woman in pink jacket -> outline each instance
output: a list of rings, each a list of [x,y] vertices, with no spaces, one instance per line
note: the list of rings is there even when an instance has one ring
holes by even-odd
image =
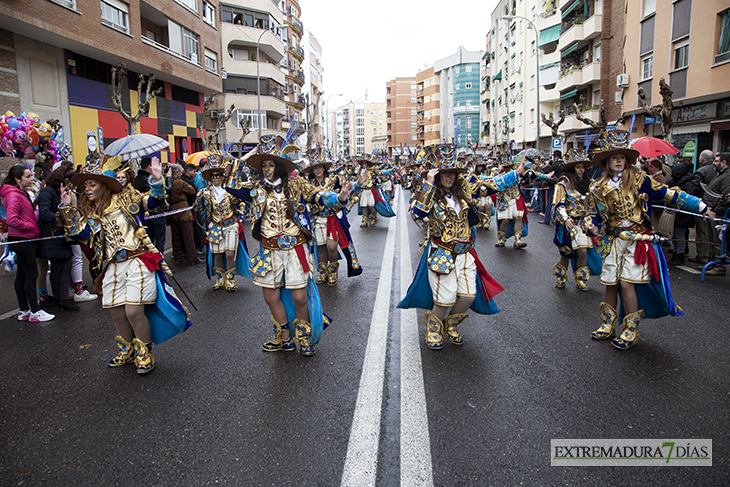
[[[8,242],[16,242],[38,238],[40,233],[33,206],[26,191],[34,182],[31,170],[21,165],[15,165],[9,171],[0,188],[0,197],[3,201],[8,229]],[[17,270],[15,284],[15,289],[20,311],[17,318],[21,321],[42,322],[53,320],[54,316],[39,308],[36,289],[36,280],[38,276],[34,244],[30,242],[23,242],[10,245],[10,249],[17,255]]]

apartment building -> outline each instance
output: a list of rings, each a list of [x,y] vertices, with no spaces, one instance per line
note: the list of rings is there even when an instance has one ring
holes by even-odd
[[[418,137],[417,132],[417,77],[403,77],[391,80],[386,83],[386,117],[387,129],[386,134],[388,138],[387,146],[389,156],[400,155],[416,149]]]
[[[284,7],[286,29],[285,38],[287,49],[287,67],[282,66],[287,81],[286,112],[282,127],[288,131],[296,113],[297,119],[297,126],[294,133],[300,135],[306,132],[306,116],[304,112],[307,104],[304,88],[306,80],[304,60],[305,52],[302,40],[305,32],[304,27],[300,19],[301,15],[301,9],[298,0],[279,0],[280,7]],[[267,3],[265,0],[257,0]]]
[[[220,4],[220,41],[225,53],[223,64],[226,78],[223,84],[223,96],[217,97],[211,109],[211,121],[214,125],[227,111],[231,105],[235,106],[231,119],[225,124],[217,143],[237,141],[232,150],[244,152],[251,149],[258,143],[259,135],[282,134],[286,114],[287,79],[280,66],[287,62],[286,28],[282,28],[285,16],[281,6],[269,1],[252,2],[248,0],[229,0]],[[241,147],[237,143],[242,135],[241,128],[248,123],[251,132],[244,138]]]
[[[372,154],[374,150],[378,153],[383,152],[382,139],[387,136],[387,129],[386,102],[350,102],[336,109],[337,130],[336,157],[354,157],[366,154]]]
[[[304,92],[309,96],[309,114],[311,126],[307,126],[307,135],[300,144],[302,146],[315,146],[324,142],[324,136],[322,124],[325,100],[320,97],[323,91],[323,76],[324,68],[322,62],[322,48],[316,38],[308,29],[305,36],[306,40],[305,58],[304,65],[308,73],[304,87]],[[308,140],[311,133],[312,140]]]
[[[138,74],[156,74],[156,86],[164,89],[151,105],[149,114],[140,120],[136,132],[152,133],[170,141],[170,150],[159,155],[164,162],[202,148],[201,135],[197,129],[202,117],[204,95],[221,91],[220,58],[220,38],[217,31],[219,5],[217,0],[38,0],[0,3],[0,104],[4,110],[35,112],[43,119],[58,119],[64,127],[66,142],[72,145],[74,161],[82,162],[88,153],[86,133],[101,128],[103,134],[101,143],[106,144],[129,134],[128,124],[111,104],[111,66],[120,62],[127,62],[129,73],[122,92],[124,109],[136,114]]]
[[[636,114],[632,137],[639,137],[644,135],[661,136],[660,120],[645,113],[639,106],[637,92],[639,87],[643,88],[649,104],[662,104],[658,81],[662,78],[670,85],[674,107],[672,113],[673,129],[672,142],[685,155],[696,158],[701,150],[730,151],[730,4],[725,0],[642,0],[628,3],[626,9],[626,36],[623,57],[626,69],[619,83],[623,92],[624,128],[629,129],[631,116]]]
[[[423,147],[440,143],[440,138],[441,134],[440,127],[440,77],[434,71],[434,67],[431,66],[426,69],[417,73],[416,80],[417,120],[417,143]]]

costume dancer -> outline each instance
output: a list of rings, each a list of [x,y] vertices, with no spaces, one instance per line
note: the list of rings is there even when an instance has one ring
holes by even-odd
[[[72,177],[72,184],[82,190],[77,203],[76,196],[69,187],[62,186],[60,212],[67,237],[88,241],[91,254],[91,264],[99,276],[95,282],[100,284],[103,307],[110,309],[117,333],[115,340],[120,352],[107,364],[112,368],[134,362],[139,375],[147,373],[155,368],[155,359],[151,352],[153,341],[158,344],[190,326],[190,317],[163,276],[161,270],[168,271],[162,256],[149,239],[144,224],[143,212],[156,207],[165,195],[160,162],[155,158],[150,165],[150,193],[143,196],[135,190],[123,191],[113,171],[103,171],[99,165],[87,165],[85,172]],[[106,267],[102,266],[104,260],[108,261]]]
[[[500,312],[492,298],[504,289],[486,271],[477,256],[474,246],[474,232],[472,228],[478,220],[473,201],[474,187],[462,176],[466,169],[456,159],[456,144],[441,144],[435,148],[433,167],[424,176],[415,195],[412,211],[414,216],[427,222],[430,238],[415,277],[404,299],[398,304],[398,308],[421,308],[432,309],[425,312],[426,333],[425,337],[427,348],[434,350],[442,350],[444,333],[454,345],[463,345],[463,339],[456,327],[467,318],[466,311],[470,308],[479,314],[492,314]],[[475,184],[486,185],[494,191],[502,191],[506,188],[517,185],[524,167],[521,163],[517,170],[495,177],[482,175]]]
[[[475,227],[489,230],[491,223],[492,209],[493,207],[492,200],[488,195],[488,188],[484,185],[480,185],[475,193],[476,201],[476,208],[480,219]],[[480,160],[475,164],[474,176],[478,179],[483,174],[489,174],[486,168],[486,163],[484,160]]]
[[[199,191],[195,205],[195,213],[201,210],[205,224],[207,247],[206,271],[209,278],[215,275],[213,290],[225,289],[230,292],[238,291],[238,285],[235,279],[236,274],[248,277],[254,277],[249,268],[249,258],[245,238],[244,226],[245,216],[245,206],[224,188],[225,168],[221,164],[221,160],[218,154],[212,154],[208,157],[206,169],[202,171],[202,178],[211,184]]]
[[[241,185],[233,170],[225,189],[235,196],[252,205],[252,236],[260,242],[260,250],[251,260],[251,270],[255,276],[254,283],[263,289],[264,298],[271,311],[275,334],[274,339],[263,344],[263,351],[295,351],[295,344],[290,335],[290,320],[294,330],[294,337],[299,344],[302,355],[309,356],[316,354],[315,348],[325,324],[326,318],[322,311],[317,288],[312,279],[313,262],[308,245],[312,237],[312,224],[306,205],[315,203],[324,207],[341,211],[353,190],[352,183],[345,183],[339,194],[328,192],[319,192],[303,178],[290,179],[289,176],[295,168],[295,164],[282,155],[283,138],[270,135],[261,137],[259,146],[244,156],[250,166],[263,176],[263,180]]]
[[[626,350],[636,344],[639,335],[638,330],[642,317],[655,318],[668,315],[682,315],[682,311],[673,301],[669,284],[667,266],[663,253],[658,243],[660,239],[652,233],[651,218],[651,206],[654,201],[671,203],[684,210],[700,213],[707,211],[707,206],[699,199],[676,189],[671,189],[653,179],[633,166],[640,153],[629,147],[629,132],[621,130],[605,132],[600,139],[601,150],[595,153],[592,162],[595,167],[605,167],[604,175],[590,186],[588,215],[593,219],[588,230],[595,235],[601,228],[603,236],[597,245],[597,249],[603,260],[601,283],[605,285],[604,301],[599,306],[602,325],[590,335],[597,340],[613,338],[618,321],[622,318],[623,332],[611,342],[617,348]],[[622,310],[617,309],[619,293],[621,294]]]
[[[314,221],[313,230],[314,241],[318,251],[318,277],[314,280],[318,284],[336,285],[338,278],[338,246],[342,249],[348,263],[348,277],[356,276],[362,274],[362,268],[356,255],[353,242],[349,232],[349,224],[345,210],[336,211],[325,206],[320,205],[315,201],[309,205],[311,215]],[[308,174],[308,179],[311,185],[318,191],[339,193],[343,186],[343,181],[340,176],[327,174],[332,163],[326,161],[321,146],[307,151],[309,163],[305,170]]]
[[[388,174],[389,170],[383,171],[379,169],[380,163],[372,159],[370,155],[364,154],[357,161],[360,166],[360,176],[364,177],[364,181],[356,193],[359,198],[359,211],[362,215],[361,227],[365,227],[369,226],[373,227],[377,225],[377,213],[387,218],[395,216],[395,215],[387,199],[383,194],[379,186],[379,178],[382,173]]]
[[[553,269],[553,273],[556,277],[555,288],[565,288],[567,279],[569,260],[576,259],[574,276],[576,287],[581,291],[587,292],[590,272],[587,262],[588,251],[593,248],[592,239],[587,236],[584,229],[586,223],[590,223],[590,219],[585,220],[587,212],[586,196],[589,190],[590,182],[586,174],[586,166],[589,161],[587,151],[583,149],[569,149],[565,155],[565,163],[562,167],[562,176],[555,187],[553,206],[555,213],[555,233],[554,242],[560,253],[560,259]]]

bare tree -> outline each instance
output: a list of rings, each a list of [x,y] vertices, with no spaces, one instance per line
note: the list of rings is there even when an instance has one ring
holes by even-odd
[[[232,117],[232,113],[235,109],[235,105],[231,104],[225,116],[219,116],[217,120],[216,127],[206,138],[206,149],[211,151],[215,149],[212,145],[213,141],[216,140],[220,132],[225,125],[226,122]]]
[[[136,134],[136,125],[143,115],[149,114],[150,102],[162,91],[162,87],[152,91],[155,82],[155,75],[151,72],[145,81],[145,76],[139,73],[139,79],[137,87],[138,97],[138,108],[137,113],[133,116],[126,112],[122,104],[122,90],[124,81],[127,76],[127,67],[126,63],[119,63],[112,66],[111,70],[112,92],[111,99],[114,106],[129,124],[130,128],[130,135]],[[147,86],[143,90],[145,82]]]
[[[203,138],[206,136],[205,123],[206,118],[209,113],[209,109],[215,99],[217,95],[216,94],[212,94],[205,97],[204,105],[202,115],[199,123],[198,128],[201,138]]]
[[[319,101],[324,92],[325,91],[321,91],[316,94],[312,103],[309,102],[309,94],[305,95],[306,102],[307,144],[307,150],[312,148],[314,137],[314,122],[317,116],[319,108]]]
[[[554,120],[554,117],[552,111],[547,118],[544,113],[541,114],[542,122],[547,126],[551,128],[553,138],[559,138],[558,127],[564,122],[565,118],[565,110],[558,110],[558,121]]]
[[[660,78],[660,93],[662,97],[662,103],[654,106],[649,106],[646,101],[646,97],[643,88],[638,88],[638,93],[640,105],[649,115],[657,117],[661,120],[662,132],[664,138],[668,143],[672,144],[672,132],[673,124],[671,116],[673,105],[672,96],[673,92],[670,87],[666,82],[664,78]]]
[[[607,123],[604,104],[602,98],[599,107],[599,122],[595,122],[589,118],[584,116],[582,113],[583,106],[580,104],[574,103],[573,106],[577,119],[583,123],[590,126],[595,129],[600,133],[602,133],[606,130]]]

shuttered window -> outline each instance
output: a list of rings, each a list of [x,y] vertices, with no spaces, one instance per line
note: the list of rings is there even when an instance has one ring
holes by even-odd
[[[655,17],[653,16],[644,21],[641,25],[640,48],[639,55],[641,56],[652,51],[653,51],[654,39],[654,35]]]
[[[671,40],[675,41],[689,35],[690,31],[692,0],[680,0],[675,2],[673,8],[673,17],[672,36]]]

